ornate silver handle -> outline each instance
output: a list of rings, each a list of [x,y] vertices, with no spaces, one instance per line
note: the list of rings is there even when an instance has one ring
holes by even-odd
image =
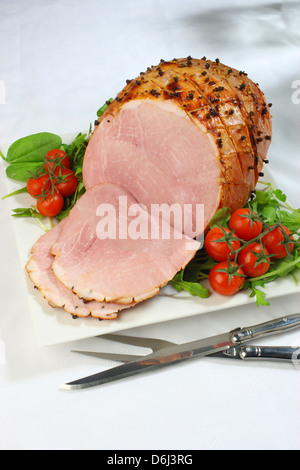
[[[300,346],[296,347],[282,346],[275,346],[271,347],[267,346],[240,346],[238,349],[238,353],[241,359],[245,360],[250,359],[267,359],[280,360],[292,362],[295,364],[300,364]]]
[[[288,330],[294,329],[300,327],[300,314],[296,314],[292,315],[286,316],[280,318],[256,325],[249,327],[238,329],[232,331],[232,341],[238,345],[242,343],[258,337],[262,337],[270,335],[282,333]]]

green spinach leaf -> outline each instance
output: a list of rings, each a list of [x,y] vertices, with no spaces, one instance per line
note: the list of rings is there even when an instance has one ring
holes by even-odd
[[[58,135],[46,132],[40,132],[42,133],[33,134],[19,139],[12,144],[9,148],[7,154],[6,160],[8,163],[23,162],[38,162],[42,163],[45,154],[49,151],[53,149],[59,149],[62,143],[62,139]]]
[[[27,182],[30,177],[38,171],[42,164],[41,160],[40,162],[19,162],[13,163],[6,168],[6,176],[17,181],[23,182]]]

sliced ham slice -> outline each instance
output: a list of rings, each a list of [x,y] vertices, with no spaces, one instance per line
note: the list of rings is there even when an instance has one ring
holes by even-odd
[[[74,316],[84,317],[91,316],[96,318],[109,320],[116,319],[120,310],[131,307],[133,305],[125,305],[93,301],[87,302],[81,299],[69,289],[66,288],[54,275],[51,267],[54,259],[50,251],[53,244],[58,238],[67,220],[65,219],[45,234],[37,241],[33,247],[31,256],[26,266],[27,271],[30,278],[34,284],[48,302],[51,307],[58,307],[62,308]]]
[[[160,287],[168,283],[178,271],[192,259],[200,246],[198,242],[176,231],[170,224],[152,216],[138,204],[135,198],[125,189],[120,186],[111,184],[94,185],[83,195],[71,211],[59,237],[52,247],[51,252],[55,259],[52,264],[52,270],[61,283],[84,299],[120,303],[125,304],[142,301],[157,294]],[[127,211],[123,211],[119,201],[126,202]],[[108,219],[109,210],[115,213],[116,218]],[[159,235],[156,239],[151,238],[153,231]],[[140,228],[135,230],[137,222]],[[102,209],[107,209],[107,215]],[[146,227],[146,233],[142,230]],[[155,230],[160,229],[160,233]]]

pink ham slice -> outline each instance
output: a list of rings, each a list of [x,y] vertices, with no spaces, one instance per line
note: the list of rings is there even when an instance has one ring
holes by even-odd
[[[65,219],[45,234],[37,241],[33,247],[31,256],[26,266],[27,271],[31,280],[48,302],[50,306],[63,308],[72,315],[83,317],[91,316],[97,318],[111,320],[118,317],[118,311],[133,306],[131,305],[125,305],[93,301],[87,302],[81,299],[69,289],[66,288],[55,276],[52,271],[52,263],[54,259],[50,251],[53,244],[58,238],[66,222]]]
[[[176,231],[170,224],[152,216],[138,204],[136,200],[126,189],[114,184],[104,184],[91,187],[80,199],[71,211],[59,237],[52,247],[51,252],[55,258],[52,264],[52,270],[61,283],[84,299],[128,304],[141,301],[157,294],[160,287],[168,283],[173,276],[192,259],[200,246],[198,242]],[[159,237],[153,239],[149,230],[161,229]],[[126,201],[127,211],[120,209],[120,201]],[[112,215],[115,211],[116,218],[108,219],[109,208]],[[106,214],[101,218],[101,209],[108,209]],[[135,225],[138,221],[139,228]]]

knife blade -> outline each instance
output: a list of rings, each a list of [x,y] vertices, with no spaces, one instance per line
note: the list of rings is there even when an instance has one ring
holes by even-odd
[[[60,387],[63,389],[70,390],[83,389],[100,385],[157,369],[182,362],[189,359],[203,357],[220,351],[224,351],[257,337],[262,337],[277,333],[281,333],[287,330],[300,327],[300,314],[296,314],[283,317],[256,325],[249,327],[241,328],[237,328],[226,333],[178,345],[171,346],[160,349],[150,354],[132,361],[112,368],[65,384]]]
[[[64,384],[61,388],[70,390],[87,388],[101,385],[106,383],[164,367],[181,362],[188,359],[199,357],[211,354],[211,353],[228,349],[234,345],[231,333],[223,334],[188,343],[181,345],[165,348],[143,357],[98,373]]]

